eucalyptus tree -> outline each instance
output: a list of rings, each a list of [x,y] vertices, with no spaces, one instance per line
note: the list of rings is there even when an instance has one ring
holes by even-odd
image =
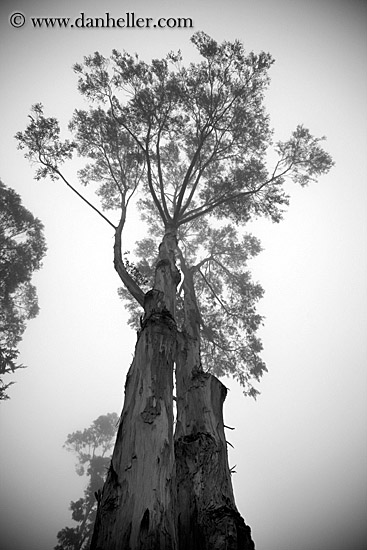
[[[60,178],[80,196],[79,192],[64,176],[61,166],[75,150],[89,161],[79,175],[84,184],[97,181],[103,209],[118,209],[119,221],[113,224],[104,212],[91,205],[115,231],[114,265],[124,285],[120,292],[139,327],[135,355],[126,380],[125,399],[112,460],[99,505],[91,548],[109,550],[120,548],[143,549],[254,548],[250,530],[236,508],[228,463],[222,409],[227,390],[217,376],[232,375],[244,386],[244,392],[256,397],[253,379],[259,380],[266,368],[261,356],[262,345],[256,333],[262,321],[255,306],[263,291],[252,279],[246,262],[260,251],[259,240],[243,231],[247,221],[263,215],[278,223],[289,200],[284,184],[289,179],[304,186],[329,170],[333,162],[321,143],[323,138],[315,138],[304,126],[298,126],[287,141],[274,144],[263,101],[273,60],[269,53],[246,53],[240,41],[218,43],[201,31],[191,38],[201,60],[185,65],[180,53],[170,53],[163,59],[155,59],[148,63],[128,53],[113,51],[109,59],[96,52],[74,67],[79,79],[78,89],[90,104],[89,110],[75,110],[70,126],[75,141],[60,141],[57,119],[44,117],[42,105],[35,105],[28,128],[16,136],[29,159],[39,164],[36,177]],[[139,243],[132,261],[122,253],[122,233],[126,218],[126,208],[135,199],[150,235]],[[269,150],[276,161],[270,167]],[[176,375],[176,397],[172,379]],[[174,402],[176,406],[176,422],[174,428]]]
[[[22,203],[21,197],[12,189],[8,187],[0,181],[0,400],[8,399],[7,389],[15,382],[8,382],[2,377],[24,367],[16,361],[19,355],[18,346],[25,330],[27,321],[35,317],[39,311],[36,288],[31,282],[33,273],[40,268],[46,251],[46,247],[42,224]]]

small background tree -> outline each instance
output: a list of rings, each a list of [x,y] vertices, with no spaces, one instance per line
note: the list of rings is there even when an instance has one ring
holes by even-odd
[[[64,446],[65,449],[76,454],[78,461],[76,468],[77,474],[81,476],[85,475],[89,480],[83,496],[76,501],[71,501],[70,506],[73,521],[77,522],[77,527],[65,527],[57,533],[58,544],[55,546],[55,550],[80,550],[89,549],[98,502],[110,460],[109,452],[113,446],[119,416],[115,413],[108,413],[97,418],[89,428],[69,434]]]

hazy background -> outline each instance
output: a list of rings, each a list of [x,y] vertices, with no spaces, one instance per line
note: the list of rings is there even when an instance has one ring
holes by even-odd
[[[68,433],[87,427],[101,414],[121,411],[125,376],[133,355],[135,334],[127,328],[125,311],[117,296],[118,278],[113,269],[113,237],[111,229],[59,182],[34,182],[32,169],[17,149],[13,134],[25,128],[31,104],[42,101],[46,116],[57,116],[65,132],[74,107],[84,105],[78,95],[72,65],[96,50],[108,56],[113,48],[137,52],[148,61],[180,48],[188,61],[196,54],[188,39],[196,30],[203,30],[218,40],[241,38],[247,51],[267,50],[276,58],[266,101],[277,139],[286,139],[298,123],[304,123],[316,136],[327,135],[326,148],[337,162],[330,174],[305,190],[292,186],[290,209],[279,226],[261,220],[250,228],[262,241],[264,251],[252,264],[254,276],[267,291],[259,309],[266,317],[262,335],[269,372],[262,380],[258,402],[245,398],[237,384],[224,380],[231,389],[225,404],[225,423],[237,429],[227,436],[235,448],[230,450],[230,466],[238,465],[233,479],[238,509],[251,526],[257,550],[362,550],[366,548],[367,481],[366,270],[367,3],[355,0],[230,0],[70,1],[21,1],[1,3],[0,56],[1,69],[0,134],[0,178],[22,196],[24,205],[44,222],[48,248],[43,269],[34,276],[42,312],[28,326],[21,345],[21,361],[30,367],[15,374],[10,401],[0,403],[1,431],[0,549],[5,550],[51,550],[56,543],[56,532],[70,522],[69,502],[82,496],[83,482],[74,471],[74,457],[61,448]],[[16,10],[30,17],[77,17],[83,10],[88,17],[103,17],[106,10],[117,19],[130,10],[143,17],[192,17],[194,29],[33,29],[29,21],[21,30],[10,27],[7,17]],[[130,249],[136,236],[138,219],[130,217],[125,235],[126,249]],[[74,182],[78,163],[66,169]],[[91,190],[87,195],[97,202]]]

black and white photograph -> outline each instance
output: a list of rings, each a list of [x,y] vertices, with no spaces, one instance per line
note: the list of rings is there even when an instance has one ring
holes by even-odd
[[[64,0],[3,0],[0,9],[0,550],[367,550],[367,0]]]

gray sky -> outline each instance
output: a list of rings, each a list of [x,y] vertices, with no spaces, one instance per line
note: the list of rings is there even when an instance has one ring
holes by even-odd
[[[16,148],[14,133],[25,128],[31,104],[42,101],[46,115],[58,117],[65,132],[74,107],[82,106],[71,65],[97,50],[108,56],[113,48],[137,52],[146,60],[163,56],[170,50],[180,49],[188,60],[195,54],[188,38],[197,30],[203,30],[218,40],[240,38],[247,51],[269,51],[277,61],[271,70],[272,81],[266,100],[276,139],[286,139],[298,123],[304,123],[316,136],[327,135],[326,147],[337,164],[319,183],[304,189],[290,186],[291,204],[282,224],[259,221],[249,227],[261,240],[264,250],[252,264],[254,276],[267,291],[258,309],[267,318],[261,333],[269,372],[262,380],[258,402],[245,398],[237,384],[224,379],[230,390],[225,405],[225,423],[237,429],[227,435],[234,448],[230,450],[230,466],[237,465],[233,480],[238,508],[251,527],[257,550],[361,550],[366,547],[365,520],[367,510],[366,371],[366,191],[367,3],[362,1],[266,0],[124,1],[22,1],[1,3],[0,58],[2,81],[1,91],[0,178],[22,196],[24,205],[44,222],[48,248],[43,269],[34,277],[42,312],[29,324],[21,345],[21,360],[30,368],[16,373],[10,401],[0,404],[1,440],[0,545],[3,550],[50,550],[56,543],[56,532],[70,523],[69,502],[82,496],[83,482],[74,471],[74,457],[61,448],[68,433],[86,427],[101,414],[121,411],[125,376],[132,359],[136,335],[126,327],[126,315],[117,296],[118,278],[113,269],[113,236],[108,226],[76,199],[60,182],[34,182],[32,169]],[[33,29],[28,18],[41,16],[56,17],[103,17],[107,10],[116,19],[131,11],[142,17],[192,17],[194,29]],[[141,223],[131,215],[125,234],[126,249],[131,249]],[[16,10],[28,17],[24,28],[11,28],[8,18]],[[71,178],[80,164],[66,167]]]

